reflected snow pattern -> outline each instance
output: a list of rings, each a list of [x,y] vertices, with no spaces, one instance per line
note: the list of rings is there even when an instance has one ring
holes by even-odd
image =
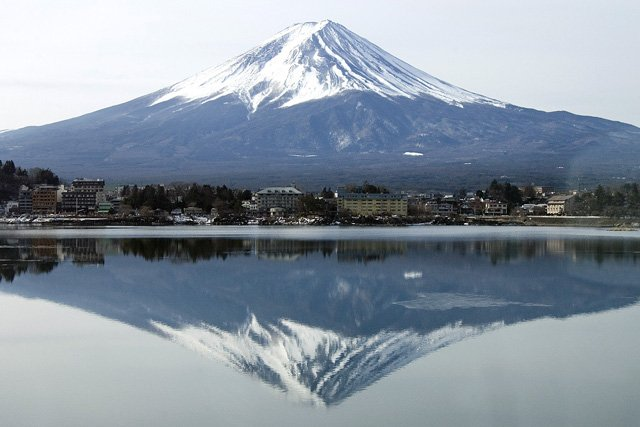
[[[284,392],[291,399],[317,405],[335,405],[416,359],[464,339],[507,325],[543,317],[563,317],[618,308],[635,303],[640,298],[640,286],[636,280],[640,257],[640,240],[616,238],[445,240],[440,241],[310,240],[227,238],[145,238],[123,239],[69,238],[0,238],[0,292],[44,299],[92,312],[157,334],[256,377]]]

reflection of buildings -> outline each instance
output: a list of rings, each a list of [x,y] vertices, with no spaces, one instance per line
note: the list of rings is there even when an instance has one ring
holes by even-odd
[[[551,253],[564,254],[566,250],[566,241],[562,239],[550,239],[545,241],[545,249],[547,253]]]
[[[62,241],[62,249],[65,256],[70,257],[74,264],[88,264],[93,265],[100,264],[104,264],[104,250],[100,245],[101,240],[84,238],[79,238],[77,239],[67,239]]]
[[[81,239],[7,239],[0,243],[0,273],[6,282],[21,273],[37,274],[51,271],[62,259],[82,263],[104,262],[104,254],[118,254],[119,262],[106,263],[104,271],[92,269],[62,269],[45,279],[23,280],[14,286],[0,285],[3,292],[46,299],[92,312],[166,337],[230,365],[304,401],[334,406],[416,359],[444,347],[504,325],[545,317],[565,317],[626,306],[638,300],[640,290],[634,275],[625,282],[612,280],[610,270],[636,273],[640,242],[631,239],[593,240],[564,240],[564,252],[559,252],[558,242],[544,240],[430,241],[308,241],[236,239],[122,239],[107,240]],[[288,264],[258,260],[261,254],[306,257]],[[572,270],[565,260],[577,253],[586,261]],[[407,277],[408,268],[419,268],[424,274]],[[537,262],[510,262],[524,256]],[[614,269],[600,268],[604,261],[610,261]],[[123,260],[126,254],[140,258]]]
[[[59,250],[59,245],[56,239],[41,238],[29,241],[29,244],[25,245],[25,248],[30,248],[30,258],[40,260],[50,260],[58,261],[62,259],[62,255]]]
[[[629,259],[640,262],[640,242],[627,239],[600,240],[596,239],[552,239],[510,240],[506,239],[484,240],[414,241],[372,240],[336,240],[238,239],[225,238],[221,239],[198,238],[178,239],[105,239],[77,238],[73,239],[14,239],[6,242],[4,262],[9,263],[20,260],[59,261],[69,258],[76,264],[104,264],[106,253],[140,256],[147,260],[171,259],[175,262],[193,262],[204,260],[253,255],[262,259],[292,261],[314,254],[321,254],[324,258],[336,256],[337,261],[363,263],[383,261],[390,256],[398,256],[417,251],[461,255],[481,255],[486,257],[494,264],[510,263],[520,259],[533,259],[548,256],[567,257],[573,261],[592,260],[603,262],[608,259]],[[19,240],[19,249],[12,246]]]
[[[25,273],[47,273],[53,270],[58,264],[66,259],[70,259],[74,264],[104,264],[104,242],[96,239],[71,239],[59,240],[48,238],[37,238],[35,239],[0,239],[0,273],[4,280],[11,282],[18,275]]]
[[[1,280],[8,282],[12,282],[16,276],[27,273],[39,274],[40,273],[47,273],[54,269],[58,264],[59,256],[55,239],[37,239],[33,240],[15,239],[0,239],[0,274]]]

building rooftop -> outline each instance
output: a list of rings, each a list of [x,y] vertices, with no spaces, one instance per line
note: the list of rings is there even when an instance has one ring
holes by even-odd
[[[407,194],[377,193],[343,193],[339,194],[339,198],[350,200],[407,200]]]
[[[257,192],[256,194],[260,195],[277,194],[295,194],[300,195],[303,193],[294,187],[267,187]]]
[[[553,195],[555,196],[551,196],[548,200],[548,202],[564,202],[574,197],[576,195]]]

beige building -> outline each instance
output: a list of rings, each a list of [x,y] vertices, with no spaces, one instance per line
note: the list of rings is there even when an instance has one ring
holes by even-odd
[[[348,193],[340,194],[339,192],[337,202],[338,213],[349,213],[353,215],[361,215],[365,216],[378,215],[388,215],[407,216],[408,199],[406,195],[402,194],[366,193]]]
[[[556,195],[549,198],[547,202],[547,207],[546,211],[547,215],[561,215],[570,214],[573,206],[573,202],[575,195]]]
[[[32,212],[38,214],[43,214],[56,213],[57,209],[58,195],[58,186],[41,185],[32,192]]]

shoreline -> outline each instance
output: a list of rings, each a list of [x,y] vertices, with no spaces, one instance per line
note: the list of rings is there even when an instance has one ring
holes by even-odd
[[[250,218],[238,216],[212,219],[205,217],[187,217],[183,216],[178,218],[134,217],[119,218],[99,217],[30,216],[0,218],[0,227],[107,227],[112,226],[127,227],[146,226],[161,227],[184,226],[309,226],[313,227],[336,226],[383,226],[396,227],[421,225],[442,226],[529,226],[609,228],[633,230],[640,228],[640,218],[616,218],[592,216],[512,216],[478,217],[474,216],[462,217],[357,217],[332,220],[322,217],[274,218]]]

